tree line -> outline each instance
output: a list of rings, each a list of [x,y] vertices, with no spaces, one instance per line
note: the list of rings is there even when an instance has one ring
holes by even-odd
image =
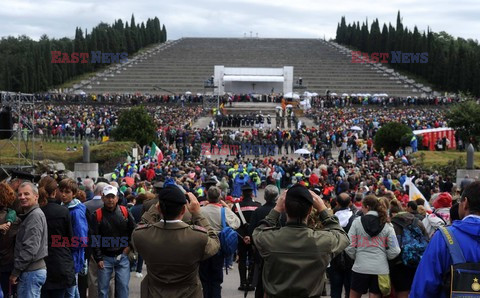
[[[37,42],[24,35],[17,37],[3,37],[0,42],[0,90],[31,93],[35,92],[46,91],[54,86],[60,85],[76,76],[86,73],[95,71],[106,65],[102,63],[52,63],[52,51],[60,51],[64,53],[101,51],[103,53],[119,53],[126,52],[129,56],[142,48],[152,44],[165,42],[168,38],[165,25],[161,26],[158,17],[148,19],[146,23],[137,24],[132,13],[130,24],[119,19],[111,25],[102,22],[89,32],[83,32],[81,28],[76,27],[74,40],[66,37],[59,39],[50,38],[45,34]]]
[[[427,28],[427,32],[420,32],[415,25],[413,32],[402,24],[402,19],[399,11],[397,15],[396,28],[390,24],[384,24],[381,30],[378,19],[374,20],[369,29],[368,20],[361,24],[357,21],[347,25],[344,16],[338,24],[336,34],[336,42],[367,53],[400,51],[406,53],[428,53],[428,63],[390,63],[391,67],[423,78],[435,87],[445,91],[469,93],[476,96],[480,96],[480,77],[477,72],[480,67],[480,46],[477,40],[459,38],[455,38],[445,32],[436,33]]]

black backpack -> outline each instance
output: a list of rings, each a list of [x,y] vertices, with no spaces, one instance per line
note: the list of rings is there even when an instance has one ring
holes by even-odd
[[[353,266],[354,262],[354,260],[350,258],[346,252],[342,250],[342,252],[331,260],[330,265],[331,266],[333,270],[337,271],[342,272],[350,271]],[[355,210],[352,210],[353,214],[352,215],[349,219],[347,226],[346,225],[343,229],[347,234],[349,230],[350,229],[353,222],[359,216]]]
[[[450,267],[450,271],[444,276],[444,287],[448,297],[480,297],[480,263],[476,263],[466,262],[465,258],[457,240],[452,232],[452,228],[439,227],[448,248],[452,259],[452,264]]]

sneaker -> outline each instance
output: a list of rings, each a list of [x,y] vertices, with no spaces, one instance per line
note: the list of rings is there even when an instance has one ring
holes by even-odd
[[[142,273],[136,272],[136,277],[139,278],[143,278],[144,277]]]
[[[228,269],[234,270],[232,269],[234,268],[233,265],[228,265]]]

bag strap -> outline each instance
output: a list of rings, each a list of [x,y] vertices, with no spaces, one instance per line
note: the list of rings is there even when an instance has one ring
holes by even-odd
[[[125,219],[128,219],[128,211],[126,207],[122,205],[119,205],[119,207]]]
[[[434,214],[442,220],[445,225],[447,225],[447,223],[440,214],[439,214],[435,211],[432,213]]]
[[[221,210],[221,216],[222,228],[226,228],[226,222],[225,207],[222,207]]]
[[[242,225],[245,225],[247,223],[244,216],[239,203],[235,203],[235,205],[240,217]]]
[[[95,213],[96,213],[96,218],[98,223],[101,223],[103,216],[102,208],[98,208],[100,209],[97,209]]]
[[[456,264],[464,263],[466,262],[462,251],[453,233],[450,233],[447,228],[443,227],[439,228],[442,234],[448,248],[453,261],[454,266]]]

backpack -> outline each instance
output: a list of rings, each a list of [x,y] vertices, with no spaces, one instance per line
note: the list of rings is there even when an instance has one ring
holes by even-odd
[[[103,218],[103,213],[102,208],[100,208],[95,211],[96,217],[98,223],[102,223],[101,222]],[[128,211],[126,207],[122,205],[118,205],[125,219],[128,220]]]
[[[444,277],[444,287],[448,297],[480,297],[480,285],[479,281],[480,277],[480,263],[476,263],[466,262],[464,255],[451,229],[450,230],[442,226],[440,229],[442,235],[445,241],[452,259],[452,265],[450,266],[450,270]]]
[[[403,264],[408,267],[412,268],[416,268],[419,264],[420,260],[428,245],[428,239],[423,233],[418,224],[419,219],[415,218],[412,224],[407,224],[403,222],[398,221],[392,218],[392,223],[397,225],[401,227],[404,235],[398,235],[399,239],[399,243],[401,250],[400,256]]]
[[[345,253],[345,250],[339,254],[332,259],[330,263],[330,265],[335,271],[342,272],[347,272],[351,271],[352,268],[354,263],[354,260],[350,258],[346,252]],[[356,213],[356,212],[352,210],[352,216],[349,217],[348,224],[342,229],[348,234],[349,230],[351,227],[354,220],[360,216]]]
[[[220,252],[224,258],[225,264],[226,274],[228,274],[228,263],[231,258],[237,250],[238,240],[237,232],[226,224],[225,208],[223,206],[221,209],[221,215],[222,229],[218,236],[220,241]]]

